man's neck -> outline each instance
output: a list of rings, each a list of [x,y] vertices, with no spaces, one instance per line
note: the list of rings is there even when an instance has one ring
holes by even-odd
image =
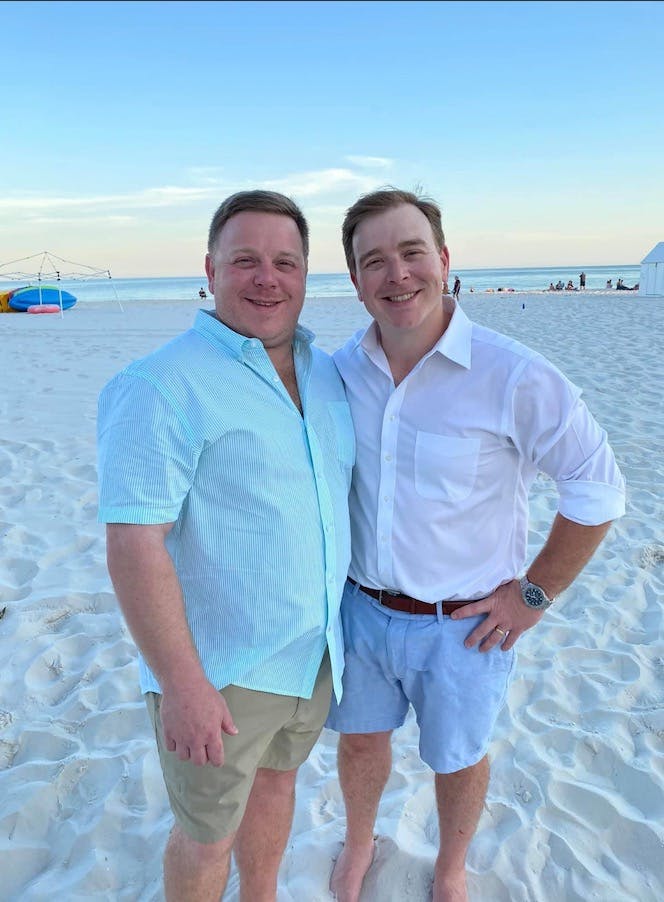
[[[379,340],[387,359],[394,382],[396,387],[412,371],[419,362],[438,342],[448,327],[454,307],[444,302],[442,310],[442,324],[429,332],[417,331],[409,332],[394,330],[381,330],[376,323]]]

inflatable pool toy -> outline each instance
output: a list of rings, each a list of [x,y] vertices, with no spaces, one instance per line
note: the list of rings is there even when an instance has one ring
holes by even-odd
[[[58,310],[71,308],[76,302],[76,297],[67,291],[51,285],[43,285],[39,286],[30,286],[15,290],[7,301],[11,310],[26,312],[30,306],[57,305]]]
[[[11,289],[13,290],[4,291],[0,292],[0,312],[5,313],[13,313],[18,311],[12,309],[9,304],[10,299],[17,289]]]
[[[58,304],[38,304],[29,306],[25,312],[29,314],[47,314],[60,313],[61,309]]]

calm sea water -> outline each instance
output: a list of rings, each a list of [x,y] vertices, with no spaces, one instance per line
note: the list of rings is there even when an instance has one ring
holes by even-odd
[[[104,301],[117,299],[123,302],[150,300],[199,300],[198,291],[202,287],[207,291],[205,277],[190,277],[91,280],[83,282],[62,280],[61,285],[82,301]],[[472,288],[474,292],[500,288],[518,291],[533,291],[546,290],[551,282],[555,284],[560,280],[566,285],[570,278],[578,288],[581,266],[566,267],[451,270],[449,284],[451,289],[455,275],[459,275],[462,283],[462,294]],[[587,290],[604,290],[610,278],[614,287],[619,277],[630,287],[639,281],[640,267],[637,263],[619,266],[585,267]],[[347,273],[333,274],[309,274],[306,293],[311,297],[355,296],[355,291]],[[19,282],[0,282],[0,291],[19,287]]]

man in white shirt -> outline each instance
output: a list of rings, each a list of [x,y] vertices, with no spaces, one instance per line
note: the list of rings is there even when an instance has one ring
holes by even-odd
[[[505,336],[471,323],[452,298],[441,293],[450,269],[438,205],[410,193],[390,188],[360,198],[347,213],[343,228],[344,249],[352,280],[374,322],[334,355],[345,385],[356,431],[357,453],[351,496],[352,560],[342,606],[346,647],[343,699],[333,704],[327,725],[339,731],[339,773],[347,811],[347,841],[332,873],[331,888],[340,902],[357,902],[373,853],[373,828],[380,798],[391,769],[390,736],[413,704],[420,729],[420,755],[434,771],[442,843],[434,873],[433,902],[466,901],[465,858],[484,803],[489,774],[487,748],[514,669],[514,644],[587,564],[614,519],[624,514],[624,483],[605,435],[580,398],[581,392],[542,356]],[[557,482],[559,509],[544,547],[527,568],[528,490],[540,470]]]

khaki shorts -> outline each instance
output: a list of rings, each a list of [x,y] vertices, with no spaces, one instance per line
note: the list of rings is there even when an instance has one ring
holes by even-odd
[[[319,736],[329,709],[332,686],[329,657],[326,651],[317,679],[311,700],[262,692],[231,685],[221,690],[239,731],[237,736],[223,735],[225,763],[220,768],[212,765],[197,766],[188,761],[181,761],[176,754],[166,750],[159,711],[161,694],[146,693],[145,700],[155,732],[160,761],[172,811],[179,828],[194,841],[207,844],[216,842],[235,832],[241,823],[257,769],[266,768],[282,771],[294,770],[305,761]]]

